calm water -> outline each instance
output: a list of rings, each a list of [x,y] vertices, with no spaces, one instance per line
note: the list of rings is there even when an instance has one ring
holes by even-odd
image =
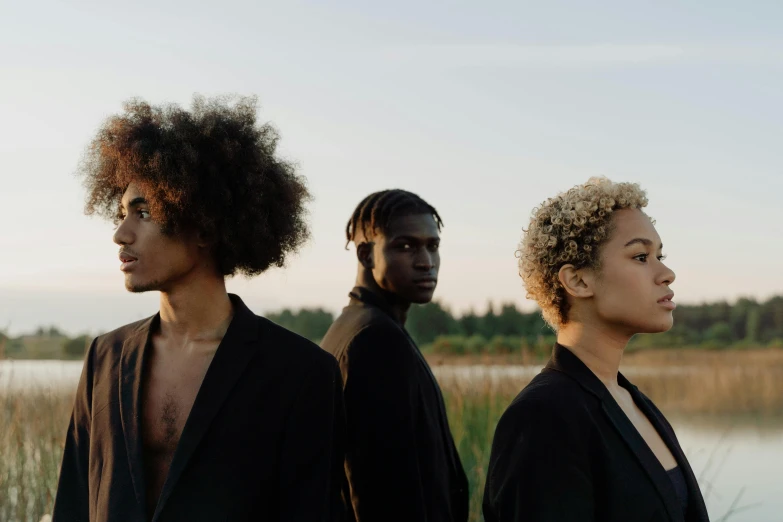
[[[719,522],[735,502],[738,510],[727,519],[731,522],[783,522],[783,421],[772,421],[768,419],[736,418],[675,418],[670,419],[700,481],[713,522]],[[78,380],[82,362],[42,361],[0,361],[0,391],[47,387],[73,387]],[[440,367],[434,368],[441,381],[455,379],[467,383],[482,380],[506,379],[516,377],[528,379],[539,371],[541,367]],[[625,368],[623,372],[630,375],[649,370]]]

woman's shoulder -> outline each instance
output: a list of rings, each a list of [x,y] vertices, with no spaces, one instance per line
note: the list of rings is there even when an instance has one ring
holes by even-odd
[[[576,381],[564,373],[549,369],[544,369],[517,395],[502,416],[498,426],[498,430],[527,426],[536,427],[568,425],[571,429],[584,429],[595,415],[595,411],[601,407],[598,399],[588,392]]]

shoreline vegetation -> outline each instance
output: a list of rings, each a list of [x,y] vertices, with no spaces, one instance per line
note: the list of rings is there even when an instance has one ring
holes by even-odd
[[[629,378],[672,419],[708,420],[720,431],[739,422],[783,428],[783,350],[747,348],[740,350],[647,349],[627,354],[623,366],[628,369]],[[4,428],[0,433],[0,498],[9,500],[0,504],[0,522],[16,520],[38,522],[44,514],[51,512],[56,487],[64,437],[70,413],[75,384],[60,389],[17,392],[0,390],[0,423]],[[471,494],[471,522],[480,522],[481,500],[492,439],[498,419],[513,398],[541,368],[541,360],[523,366],[523,355],[516,354],[453,355],[427,354],[443,390],[452,431],[469,479]]]
[[[499,304],[489,303],[485,312],[479,314],[471,310],[459,316],[452,313],[448,306],[436,301],[423,305],[415,305],[410,308],[406,328],[425,353],[451,355],[507,355],[522,354],[528,361],[547,358],[555,339],[554,332],[546,325],[538,311],[524,312],[511,303]],[[628,352],[651,348],[710,350],[745,350],[757,348],[783,348],[783,294],[761,301],[742,297],[733,303],[721,301],[696,305],[680,304],[674,312],[674,327],[667,333],[635,336],[629,344]],[[0,359],[81,359],[94,336],[85,334],[70,337],[54,326],[40,327],[34,332],[13,337],[0,331]],[[265,314],[267,318],[313,341],[318,343],[334,320],[334,314],[321,308],[304,308]]]
[[[694,306],[680,306],[675,312],[675,326],[669,333],[635,337],[630,344],[620,370],[670,418],[712,422],[718,430],[740,421],[783,430],[783,296],[762,303],[743,298],[732,305],[724,302]],[[538,373],[550,354],[555,338],[537,312],[521,313],[514,305],[490,306],[482,316],[471,312],[457,318],[439,303],[412,307],[406,327],[417,341],[443,389],[452,431],[468,476],[471,491],[470,522],[481,521],[481,500],[493,434],[500,416],[519,391]],[[21,521],[39,522],[52,509],[64,439],[76,384],[51,390],[0,391],[0,472],[0,522]],[[0,359],[20,360],[39,359],[81,360],[93,336],[82,335],[71,339],[53,327],[13,338],[0,332]],[[324,310],[312,309],[268,314],[268,318],[318,343],[334,317]],[[719,520],[732,520],[731,512]]]

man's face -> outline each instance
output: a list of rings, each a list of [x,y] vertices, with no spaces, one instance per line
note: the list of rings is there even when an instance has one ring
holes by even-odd
[[[125,275],[125,287],[132,292],[142,292],[155,290],[169,291],[173,285],[186,279],[192,273],[199,263],[199,257],[203,255],[194,239],[189,240],[181,236],[170,236],[163,233],[160,224],[161,220],[150,214],[148,202],[135,184],[131,183],[123,195],[119,211],[119,224],[113,237],[114,242],[120,246],[121,269]]]
[[[383,289],[397,296],[403,301],[421,304],[431,302],[435,290],[440,262],[439,247],[440,240],[438,227],[432,214],[418,214],[396,217],[390,222],[386,233],[377,233],[374,237],[373,257],[374,261],[373,276],[378,285]]]

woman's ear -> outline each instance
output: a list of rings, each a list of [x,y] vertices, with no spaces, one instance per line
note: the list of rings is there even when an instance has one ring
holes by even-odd
[[[362,242],[357,245],[356,250],[357,258],[360,264],[366,269],[370,270],[374,269],[374,242]]]
[[[594,295],[592,274],[586,269],[577,269],[571,264],[566,264],[559,269],[558,278],[561,284],[568,295],[577,298],[588,298]]]

